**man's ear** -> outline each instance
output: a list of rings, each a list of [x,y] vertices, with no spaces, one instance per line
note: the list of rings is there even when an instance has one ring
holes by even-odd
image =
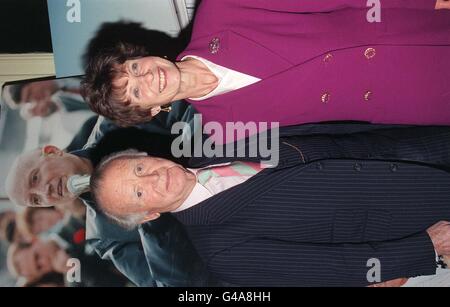
[[[146,216],[141,223],[144,223],[155,220],[160,217],[160,213],[151,213],[147,215]]]
[[[57,147],[52,145],[47,145],[42,148],[42,155],[46,156],[53,155],[57,155],[61,156],[65,153]]]
[[[151,116],[154,117],[161,112],[161,107],[159,106],[157,107],[152,107],[150,111],[151,112]]]

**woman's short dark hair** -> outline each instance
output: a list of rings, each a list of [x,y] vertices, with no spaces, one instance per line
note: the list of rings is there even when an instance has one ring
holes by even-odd
[[[103,50],[90,60],[86,69],[86,75],[81,84],[81,93],[93,111],[106,117],[112,120],[121,126],[128,126],[148,121],[151,119],[150,109],[143,109],[138,106],[131,106],[131,101],[128,99],[124,99],[125,93],[125,89],[114,85],[113,81],[126,73],[120,68],[127,60],[137,58],[144,57],[148,55],[144,47],[119,42],[115,47]]]

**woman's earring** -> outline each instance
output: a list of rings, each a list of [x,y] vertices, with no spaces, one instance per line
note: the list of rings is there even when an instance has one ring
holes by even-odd
[[[160,111],[169,113],[172,109],[172,107],[170,106],[166,106],[168,107],[161,108]]]
[[[165,59],[169,59],[168,58],[166,55],[162,57]]]

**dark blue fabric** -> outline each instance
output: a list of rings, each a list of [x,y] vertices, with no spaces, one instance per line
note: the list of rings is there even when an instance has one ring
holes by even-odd
[[[195,246],[213,274],[222,280],[243,286],[367,286],[368,259],[375,258],[381,260],[381,277],[383,281],[403,277],[434,274],[436,269],[434,248],[425,230],[439,220],[450,220],[450,127],[416,127],[399,129],[385,129],[340,136],[320,135],[287,138],[280,140],[280,163],[276,168],[265,170],[244,183],[221,193],[187,210],[174,214],[186,227]],[[208,159],[191,159],[192,166],[207,164]],[[214,163],[240,159],[216,158]]]

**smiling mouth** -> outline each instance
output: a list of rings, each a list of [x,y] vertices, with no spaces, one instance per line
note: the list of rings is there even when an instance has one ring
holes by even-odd
[[[164,70],[158,67],[159,83],[159,92],[161,93],[165,88],[167,84],[167,79],[166,74]]]
[[[62,178],[60,178],[60,179],[57,186],[57,192],[60,197],[64,196],[63,195],[63,187]]]

